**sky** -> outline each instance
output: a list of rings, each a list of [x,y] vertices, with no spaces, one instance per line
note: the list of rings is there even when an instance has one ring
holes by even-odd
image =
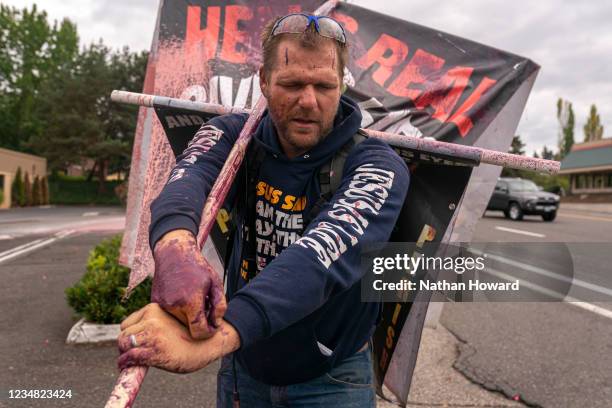
[[[541,0],[537,2],[497,0],[439,0],[431,3],[393,0],[351,0],[352,3],[448,33],[472,40],[529,58],[542,66],[516,132],[527,145],[527,154],[531,155],[535,150],[540,151],[544,145],[556,149],[559,126],[556,115],[556,102],[559,97],[572,102],[576,119],[575,142],[582,142],[584,137],[583,129],[592,103],[597,106],[604,129],[604,137],[612,137],[612,0],[591,0],[583,2],[556,0]],[[150,49],[158,8],[158,0],[7,0],[1,0],[3,4],[29,8],[34,3],[47,12],[51,20],[67,17],[76,23],[82,45],[102,38],[106,44],[118,49],[126,44],[133,50]]]

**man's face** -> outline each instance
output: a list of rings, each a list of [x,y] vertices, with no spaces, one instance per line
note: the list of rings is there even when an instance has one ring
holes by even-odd
[[[267,78],[260,70],[261,91],[267,100],[269,112],[276,128],[281,146],[285,154],[291,158],[304,153],[319,143],[331,131],[341,95],[341,78],[338,71],[338,56],[333,41],[321,41],[317,48],[303,48],[297,38],[288,37],[281,40],[278,45],[275,62]]]

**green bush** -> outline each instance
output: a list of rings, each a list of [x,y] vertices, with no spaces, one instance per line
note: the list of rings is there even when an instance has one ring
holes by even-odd
[[[0,205],[2,205],[4,201],[4,194],[2,189],[0,189]]]
[[[99,205],[120,205],[121,202],[114,192],[114,188],[121,182],[115,181],[106,181],[106,191],[102,194],[98,193],[99,184],[97,180],[91,181],[87,181],[81,178],[60,175],[49,180],[48,189],[51,204],[78,205],[98,204]]]
[[[21,168],[18,167],[12,183],[12,194],[11,192],[12,200],[12,206],[25,206],[25,185],[23,180]]]
[[[65,291],[68,303],[76,313],[84,317],[91,322],[108,324],[121,322],[122,319],[150,302],[151,280],[148,278],[135,289],[127,300],[123,300],[129,277],[129,269],[118,264],[119,251],[121,243],[121,235],[119,234],[98,244],[90,253],[87,263],[87,271],[79,282]]]

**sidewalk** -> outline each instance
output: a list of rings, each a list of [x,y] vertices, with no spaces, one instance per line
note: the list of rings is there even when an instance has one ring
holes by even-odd
[[[586,213],[594,215],[612,215],[612,203],[567,203],[561,202],[559,207],[561,211],[570,211],[575,212]]]
[[[490,392],[471,382],[453,367],[458,356],[458,351],[461,344],[449,331],[439,323],[436,329],[425,328],[423,334],[407,407],[413,408],[436,407],[524,407],[523,404],[509,400],[499,393]],[[376,407],[383,408],[393,408],[398,406],[379,399]]]

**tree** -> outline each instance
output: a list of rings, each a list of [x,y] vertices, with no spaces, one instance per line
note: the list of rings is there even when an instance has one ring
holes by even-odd
[[[0,146],[22,151],[29,151],[28,142],[32,135],[41,131],[41,119],[36,113],[36,107],[40,101],[38,89],[42,83],[62,75],[66,66],[70,64],[78,52],[78,38],[75,25],[65,18],[59,25],[55,22],[51,27],[47,21],[47,13],[38,11],[35,4],[30,10],[25,8],[21,10],[0,4],[0,127],[3,131],[0,135]]]
[[[559,159],[563,159],[570,151],[574,143],[574,133],[575,117],[571,103],[560,98],[559,97],[557,104],[557,116],[560,126],[558,143],[559,151]]]
[[[44,205],[48,205],[50,202],[48,179],[46,176],[41,179],[41,192],[42,200],[41,204]]]
[[[524,149],[525,145],[520,138],[520,135],[515,135],[512,140],[511,145],[509,149],[509,153],[520,155],[524,155],[525,153]]]
[[[24,182],[24,206],[31,206],[33,202],[32,187],[32,186],[29,175],[26,171],[25,173]]]
[[[25,202],[25,188],[22,176],[22,172],[19,166],[15,174],[14,180],[12,181],[11,192],[12,206],[23,206]]]
[[[554,160],[555,155],[553,151],[547,148],[547,146],[544,146],[541,153],[541,158],[548,160]]]
[[[594,141],[601,140],[603,136],[603,127],[600,122],[600,117],[598,113],[595,105],[593,104],[590,109],[590,113],[586,123],[583,128],[585,137],[583,142],[589,142]]]
[[[85,159],[93,159],[99,182],[99,193],[105,190],[105,179],[109,170],[127,170],[129,163],[138,111],[137,107],[116,105],[110,101],[110,95],[113,89],[122,89],[132,91],[141,91],[147,59],[147,53],[130,53],[127,47],[119,52],[113,52],[100,41],[86,48],[80,53],[72,70],[54,81],[42,84],[40,92],[43,99],[38,107],[41,117],[46,118],[44,131],[37,135],[32,141],[32,147],[37,153],[47,157],[50,170],[64,169],[71,164],[81,163]]]
[[[519,135],[514,135],[511,144],[508,150],[509,153],[519,155],[525,155],[525,145],[522,141]],[[519,170],[514,169],[504,168],[501,174],[502,177],[520,177],[521,174]]]

